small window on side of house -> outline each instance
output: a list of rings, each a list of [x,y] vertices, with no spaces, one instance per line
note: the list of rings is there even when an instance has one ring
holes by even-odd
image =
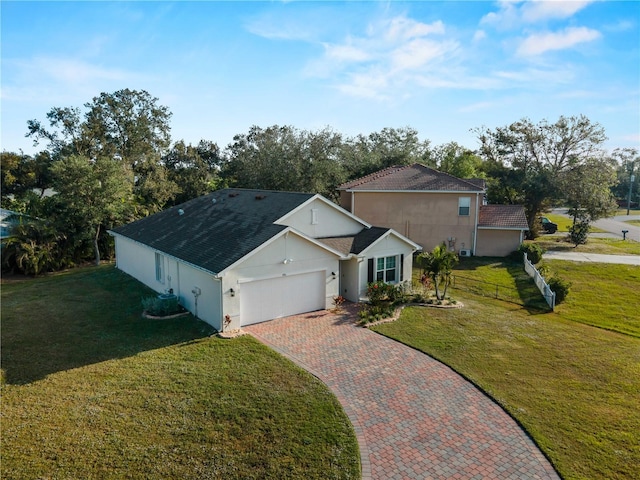
[[[160,283],[164,284],[164,255],[163,255],[159,253],[155,253],[155,266],[156,280]]]
[[[311,224],[313,225],[317,225],[318,223],[318,209],[316,208],[312,208],[311,211]]]
[[[471,197],[459,197],[458,215],[461,216],[470,216]]]

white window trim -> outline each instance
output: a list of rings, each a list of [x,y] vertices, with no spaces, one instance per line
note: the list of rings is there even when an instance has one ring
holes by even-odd
[[[459,197],[458,206],[458,216],[470,216],[471,208],[471,197]],[[467,209],[467,213],[465,214],[461,213],[461,212],[462,207]],[[468,203],[468,205],[464,205],[464,203]]]
[[[378,273],[383,271],[383,277],[382,282],[390,284],[397,284],[401,282],[399,278],[400,274],[400,264],[399,266],[400,259],[400,255],[387,255],[385,256],[375,257],[374,262],[374,281],[378,281]],[[391,281],[386,281],[386,272],[391,270],[391,268],[386,268],[387,258],[395,258],[395,265],[394,269],[395,275],[394,274],[395,280]],[[384,259],[384,268],[381,270],[378,269],[378,259]]]
[[[164,273],[165,269],[164,266],[165,262],[164,255],[160,253],[156,252],[155,255],[155,271],[156,279],[159,283],[164,284],[165,282],[165,277]]]

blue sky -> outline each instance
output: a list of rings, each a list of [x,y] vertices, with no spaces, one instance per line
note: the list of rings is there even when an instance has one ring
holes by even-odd
[[[577,1],[493,2],[372,2],[17,2],[1,1],[1,150],[38,152],[24,136],[28,119],[44,120],[51,107],[81,106],[101,93],[127,88],[147,91],[172,111],[172,139],[195,143],[204,138],[226,148],[235,134],[246,133],[251,126],[290,125],[302,130],[318,130],[328,126],[345,135],[368,134],[386,127],[412,127],[435,146],[452,140],[473,149],[479,145],[471,128],[505,126],[526,116],[533,121],[583,114],[604,127],[609,138],[606,148],[640,147],[640,2]]]

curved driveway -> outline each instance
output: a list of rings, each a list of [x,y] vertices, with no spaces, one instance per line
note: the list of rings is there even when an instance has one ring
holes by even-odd
[[[558,475],[536,446],[511,417],[480,391],[449,368],[420,352],[354,324],[355,308],[351,306],[340,316],[324,310],[244,327],[248,332],[319,378],[334,392],[354,426],[360,447],[363,479],[559,479]]]

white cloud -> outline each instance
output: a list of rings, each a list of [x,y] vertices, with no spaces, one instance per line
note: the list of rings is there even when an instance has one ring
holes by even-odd
[[[395,92],[394,96],[406,95],[406,89],[420,84],[419,77],[441,70],[443,63],[456,55],[459,45],[457,41],[448,39],[444,36],[446,29],[442,21],[427,23],[419,22],[405,16],[398,16],[369,24],[364,34],[359,36],[349,36],[341,42],[324,45],[324,53],[322,57],[309,63],[306,69],[307,75],[326,77],[332,75],[338,79],[337,86],[338,90],[349,95],[383,100],[390,98],[387,92],[391,89],[405,88],[405,90]]]
[[[485,31],[483,30],[477,30],[474,34],[473,38],[473,42],[478,42],[485,39],[487,36]]]
[[[515,1],[503,1],[498,3],[499,7],[498,11],[489,13],[482,18],[480,23],[483,24],[493,25],[499,28],[504,29],[516,28],[523,24],[530,24],[549,20],[570,18],[589,4],[594,0],[534,0],[525,2]]]
[[[521,10],[522,18],[525,22],[531,23],[551,19],[560,19],[569,18],[592,2],[592,0],[585,1],[573,0],[538,0],[534,1],[523,3]]]
[[[522,56],[532,56],[539,55],[548,51],[568,49],[578,44],[593,41],[602,37],[599,31],[583,27],[570,27],[560,32],[549,32],[532,34],[523,41],[518,48],[517,53]]]

